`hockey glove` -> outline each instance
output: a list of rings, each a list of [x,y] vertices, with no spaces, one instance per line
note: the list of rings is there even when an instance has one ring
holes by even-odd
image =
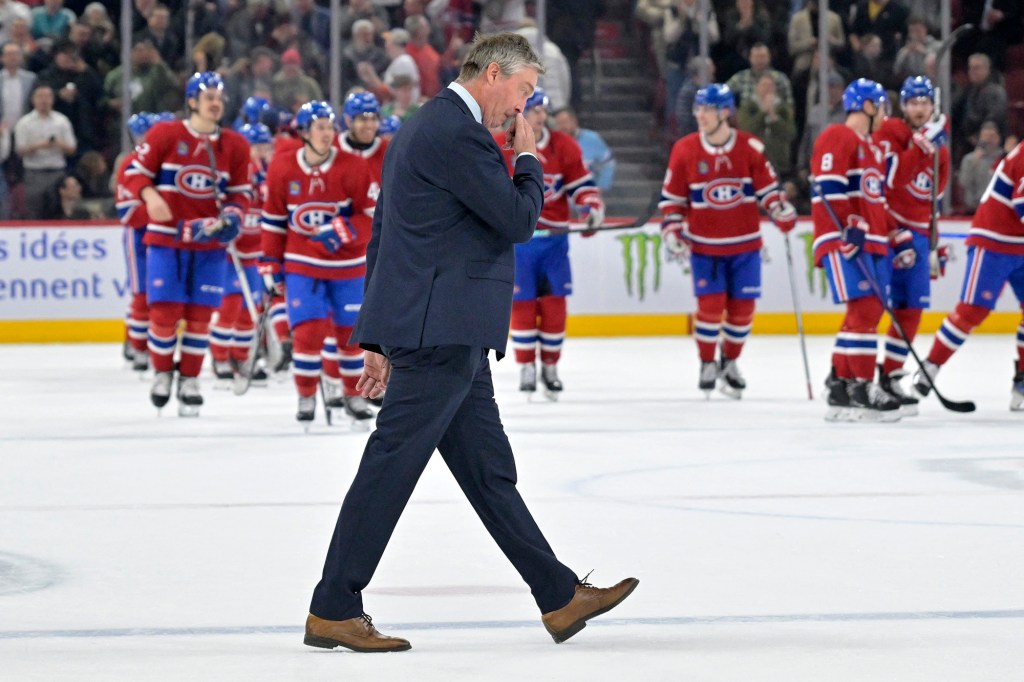
[[[218,218],[198,218],[196,219],[184,220],[179,222],[179,235],[182,242],[187,243],[205,243],[215,239],[221,228],[221,220]]]
[[[267,293],[271,298],[279,297],[283,296],[284,290],[284,276],[282,272],[281,263],[264,257],[260,259],[258,266],[258,272],[261,276]]]
[[[769,213],[772,220],[776,226],[783,234],[787,234],[795,228],[797,219],[797,214],[795,208],[787,200],[783,199],[774,204]]]
[[[948,135],[946,131],[947,119],[946,114],[940,114],[936,121],[930,121],[921,127],[920,131],[930,143],[937,147],[942,146],[948,143]]]
[[[916,263],[917,255],[913,242],[913,235],[911,231],[907,229],[899,229],[891,236],[891,243],[895,253],[893,260],[893,267],[896,269],[912,269]]]
[[[244,218],[244,214],[241,209],[234,205],[230,205],[225,208],[221,218],[221,229],[214,235],[219,243],[226,244],[236,238],[240,232]]]
[[[930,278],[934,280],[945,275],[946,266],[952,255],[952,251],[950,245],[940,245],[938,248],[930,252],[929,258],[930,270]]]
[[[604,222],[605,214],[605,206],[600,196],[595,193],[590,193],[582,199],[579,208],[579,215],[587,223],[588,230],[581,234],[585,237],[590,237],[596,234],[596,228]]]
[[[665,216],[661,224],[661,236],[667,252],[667,260],[685,260],[691,255],[690,242],[686,235],[686,221],[678,214],[670,214]]]
[[[335,216],[331,221],[321,226],[317,234],[312,236],[312,240],[318,242],[328,251],[333,253],[339,250],[345,245],[349,244],[354,241],[354,229],[348,219],[343,216]]]
[[[847,260],[852,260],[857,257],[863,248],[866,238],[868,226],[857,216],[850,216],[849,223],[843,230],[841,234],[842,242],[840,249],[842,256]]]

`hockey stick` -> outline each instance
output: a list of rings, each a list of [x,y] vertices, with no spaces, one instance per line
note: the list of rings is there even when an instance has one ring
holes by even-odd
[[[923,362],[918,355],[888,301],[878,282],[863,260],[862,254],[857,254],[854,260],[864,278],[868,282],[874,293],[891,319],[893,326],[907,345],[909,351],[919,367],[921,375],[925,377],[928,383],[943,407],[955,412],[965,413],[975,411],[977,405],[972,401],[953,401],[942,396],[929,372],[924,368]],[[844,229],[839,218],[824,193],[820,184],[815,183],[814,188],[835,225],[840,232]]]
[[[588,233],[629,229],[635,229],[645,226],[657,214],[661,193],[660,187],[652,197],[644,214],[631,222],[622,223],[618,222],[606,223],[592,227],[579,223],[570,224],[567,228],[549,228],[550,233],[559,234]]]
[[[332,426],[331,408],[328,406],[326,392],[323,383],[323,379],[321,376],[318,380],[318,387],[321,399],[323,403],[326,422],[328,426]]]
[[[800,343],[807,386],[808,399],[813,400],[812,382],[809,367],[801,309],[799,299],[792,253],[788,232],[783,234],[785,244],[786,256],[791,291],[798,334]]]

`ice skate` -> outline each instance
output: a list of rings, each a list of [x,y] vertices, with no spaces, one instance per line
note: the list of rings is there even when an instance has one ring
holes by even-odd
[[[151,400],[154,406],[159,410],[167,404],[170,398],[171,386],[173,379],[173,372],[156,372],[150,394]]]
[[[221,361],[214,360],[212,368],[216,381],[213,387],[218,390],[226,390],[232,387],[232,383],[234,376],[234,370],[231,362],[227,360]]]
[[[149,368],[149,353],[147,349],[132,349],[132,370],[141,373],[145,373]]]
[[[899,401],[901,414],[904,416],[916,416],[918,412],[919,399],[904,392],[899,381],[908,374],[903,368],[893,370],[889,375],[883,374],[883,364],[878,364],[879,376],[879,385],[881,389]]]
[[[123,343],[122,352],[122,356],[126,363],[134,363],[134,352],[132,347],[130,341],[126,338]]]
[[[296,418],[304,427],[307,432],[315,416],[316,399],[315,395],[307,397],[299,395],[298,404],[298,409],[296,414]]]
[[[291,340],[284,340],[280,342],[280,348],[279,352],[274,352],[271,357],[270,362],[270,366],[275,375],[284,375],[289,369],[292,362],[292,353],[293,345]]]
[[[199,386],[199,381],[197,377],[189,377],[179,376],[177,398],[178,396],[178,412],[180,417],[195,417],[199,416],[200,407],[203,405],[203,399],[200,393]]]
[[[352,421],[352,427],[361,430],[368,430],[374,413],[370,408],[368,400],[360,396],[346,396],[344,399],[344,409],[345,413]]]
[[[704,392],[707,399],[710,399],[711,393],[714,389],[716,385],[718,373],[717,367],[714,361],[701,362],[701,366],[699,378],[699,389]]]
[[[341,382],[330,381],[323,378],[321,380],[321,386],[323,390],[323,397],[326,408],[333,410],[342,410],[345,406],[345,398],[343,392],[343,386]]]
[[[543,364],[542,367],[541,377],[545,387],[544,396],[550,401],[557,402],[560,393],[564,387],[557,374],[557,365],[553,364]]]
[[[825,396],[828,406],[824,420],[831,422],[851,421],[853,416],[848,388],[848,380],[836,376],[835,370],[833,367],[825,381],[827,392]]]
[[[847,387],[853,412],[856,417],[855,421],[870,422],[882,422],[889,423],[899,421],[901,417],[900,404],[898,399],[882,390],[877,384],[864,380],[855,379],[850,381]]]
[[[926,359],[922,364],[921,368],[914,374],[913,381],[913,385],[914,389],[921,398],[927,397],[931,390],[935,378],[941,367]],[[930,376],[932,383],[928,380]]]
[[[1024,411],[1024,372],[1016,369],[1016,361],[1014,364],[1015,371],[1011,393],[1010,408],[1011,411]]]
[[[381,397],[368,399],[368,401],[371,405],[379,410],[383,405],[384,399],[382,395]]]
[[[532,363],[520,365],[520,380],[519,391],[531,394],[535,392],[537,388],[536,366]]]
[[[722,358],[719,376],[722,380],[719,389],[724,395],[738,400],[742,398],[742,392],[746,387],[745,381],[739,370],[735,359],[730,359]]]

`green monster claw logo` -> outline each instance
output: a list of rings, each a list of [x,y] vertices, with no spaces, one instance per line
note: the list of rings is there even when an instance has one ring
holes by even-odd
[[[807,273],[806,273],[808,288],[811,293],[815,293],[815,271],[817,271],[817,278],[819,282],[820,297],[824,299],[828,293],[827,279],[824,268],[819,269],[814,266],[813,248],[814,236],[813,232],[809,232],[797,236],[803,240],[807,267]]]
[[[649,234],[642,232],[617,236],[617,240],[621,242],[626,289],[629,295],[633,296],[635,287],[639,301],[644,301],[646,293],[646,279],[648,263],[653,263],[653,290],[657,292],[660,288],[661,262],[660,255],[662,239],[659,234]],[[636,277],[636,284],[634,288],[634,272]]]

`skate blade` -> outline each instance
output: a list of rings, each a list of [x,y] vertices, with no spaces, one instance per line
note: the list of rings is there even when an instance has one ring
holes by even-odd
[[[214,384],[213,388],[216,390],[233,390],[233,379],[217,378]]]
[[[914,404],[915,405],[901,405],[900,410],[901,416],[905,417],[918,416],[919,414],[919,410],[918,405]]]
[[[188,405],[179,405],[178,410],[179,417],[186,417],[191,418],[198,417],[200,412],[200,406]]]
[[[1010,411],[1018,412],[1019,411],[1024,411],[1024,395],[1012,390],[1011,395],[1011,399],[1009,407]]]
[[[742,389],[736,389],[732,387],[727,384],[723,384],[719,389],[722,394],[732,399],[736,400],[740,400],[742,397]]]
[[[372,419],[358,419],[350,417],[350,428],[354,431],[369,432]]]
[[[232,381],[231,388],[234,395],[239,396],[244,395],[248,390],[252,384],[252,382],[243,378],[237,378]]]
[[[558,402],[559,396],[559,392],[548,390],[544,390],[544,397],[548,400],[552,402]]]
[[[831,406],[826,410],[825,420],[829,422],[851,422],[856,420],[851,412],[852,408],[836,406]]]
[[[700,390],[704,393],[705,399],[708,401],[710,401],[713,393],[713,389],[701,388]]]

